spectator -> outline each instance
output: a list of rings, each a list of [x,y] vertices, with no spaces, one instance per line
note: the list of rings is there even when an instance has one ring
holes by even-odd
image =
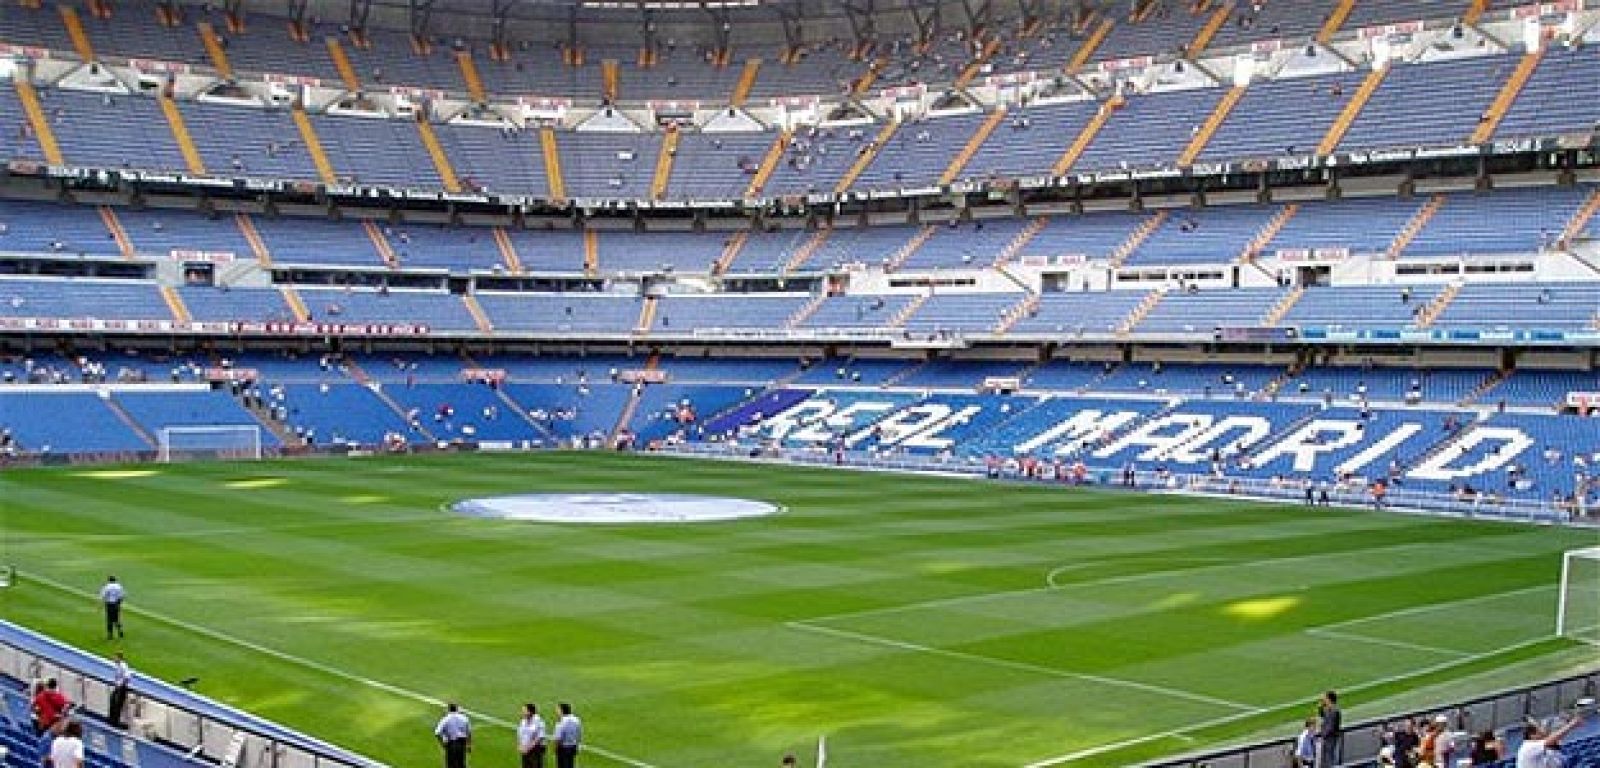
[[[1530,721],[1523,728],[1523,741],[1517,752],[1515,768],[1563,768],[1565,761],[1559,749],[1562,740],[1586,720],[1593,717],[1593,711],[1586,715],[1572,718],[1568,722],[1552,731],[1537,723]]]
[[[1486,766],[1500,761],[1504,754],[1504,745],[1494,732],[1486,730],[1474,736],[1470,757],[1473,766]]]
[[[125,727],[123,719],[123,712],[125,708],[131,684],[131,672],[122,652],[118,651],[113,658],[113,686],[109,696],[107,718],[114,727],[121,728]]]
[[[36,692],[32,702],[32,712],[36,733],[42,733],[51,729],[66,715],[72,705],[58,689],[58,682],[53,678],[48,678]]]
[[[1296,768],[1311,768],[1315,765],[1316,747],[1316,735],[1317,719],[1308,717],[1304,722],[1302,731],[1296,738],[1292,756],[1292,765]]]
[[[68,721],[58,736],[51,743],[49,753],[50,762],[53,768],[83,768],[85,761],[85,751],[82,738],[83,730],[81,723],[74,721]]]
[[[1316,764],[1317,768],[1333,768],[1341,763],[1342,755],[1342,712],[1338,705],[1338,693],[1332,689],[1324,693],[1318,708],[1318,750]]]

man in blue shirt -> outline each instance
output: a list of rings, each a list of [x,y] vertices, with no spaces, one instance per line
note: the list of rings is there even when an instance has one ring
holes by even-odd
[[[446,712],[436,726],[435,734],[444,750],[446,768],[467,768],[467,756],[471,748],[471,726],[469,720],[455,702],[447,703]]]
[[[563,702],[558,705],[561,716],[555,728],[554,738],[556,745],[557,768],[575,768],[576,759],[582,740],[582,722],[573,712],[572,707],[569,703]]]

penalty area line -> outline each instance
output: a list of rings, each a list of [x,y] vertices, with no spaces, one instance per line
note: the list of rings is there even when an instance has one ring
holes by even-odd
[[[430,695],[364,676],[308,658],[283,651],[178,618],[135,606],[126,606],[125,611],[213,640],[241,648],[324,674],[432,706],[443,707],[446,701]],[[40,584],[65,593],[85,598],[96,599],[96,594],[35,573],[18,571],[18,579]],[[582,750],[634,768],[658,768],[653,764],[587,743]],[[470,714],[482,721],[507,729],[515,729],[516,725],[508,720],[483,713],[469,710]]]
[[[1168,738],[1187,739],[1195,732],[1248,719],[1253,716],[1305,706],[1306,701],[1302,699],[1282,703],[1253,712],[1243,712],[1193,724],[1179,728],[1095,746],[1063,755],[1043,759],[1026,764],[1023,768],[1050,768],[1121,749],[1133,747]],[[1347,686],[1338,686],[1341,693],[1358,692],[1424,676],[1466,665],[1550,641],[1555,636],[1534,638],[1478,653],[1467,655],[1393,675],[1378,678]]]

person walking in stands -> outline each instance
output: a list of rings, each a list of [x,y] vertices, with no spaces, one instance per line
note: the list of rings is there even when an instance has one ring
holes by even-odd
[[[99,592],[99,596],[104,608],[107,640],[125,637],[121,617],[122,604],[125,597],[125,590],[115,576],[108,576],[107,580]]]
[[[50,677],[36,693],[32,702],[32,713],[34,718],[36,735],[49,730],[66,715],[71,705],[67,698],[58,689],[57,681]]]
[[[574,768],[582,739],[582,722],[573,712],[572,705],[562,701],[558,706],[561,716],[555,728],[554,737],[556,744],[556,760],[557,768]]]
[[[443,748],[446,768],[467,768],[467,754],[471,751],[471,723],[455,702],[449,702],[446,707],[446,712],[435,727],[435,735]]]
[[[528,703],[522,706],[522,715],[517,728],[517,742],[521,768],[544,768],[547,745],[545,723],[542,717],[538,715],[536,704]]]
[[[131,672],[122,652],[116,652],[113,658],[113,674],[112,687],[109,697],[107,716],[110,723],[116,728],[124,728],[123,713],[126,705],[131,683]]]
[[[1342,713],[1338,705],[1338,693],[1332,689],[1324,693],[1318,709],[1318,725],[1317,734],[1318,744],[1316,768],[1332,768],[1340,764],[1342,757]]]
[[[49,760],[52,768],[82,768],[85,764],[85,750],[82,738],[83,732],[82,724],[74,720],[66,723],[61,733],[51,743],[49,751]]]

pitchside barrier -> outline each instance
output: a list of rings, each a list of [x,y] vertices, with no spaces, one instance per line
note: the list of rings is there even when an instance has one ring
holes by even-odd
[[[1431,709],[1406,712],[1346,725],[1343,738],[1343,766],[1371,766],[1384,744],[1384,735],[1405,719],[1447,717],[1451,732],[1470,736],[1487,730],[1501,736],[1513,752],[1520,741],[1520,728],[1527,719],[1546,721],[1573,716],[1580,700],[1594,698],[1600,687],[1600,670],[1579,675],[1503,691],[1467,701]],[[1291,735],[1275,739],[1144,764],[1141,768],[1282,768],[1295,740]],[[1306,716],[1311,715],[1315,703],[1307,699]],[[1464,744],[1457,744],[1457,754],[1465,754]],[[1591,734],[1585,731],[1574,735],[1573,740]]]
[[[838,456],[832,452],[817,450],[772,449],[749,443],[698,443],[673,446],[665,451],[694,456],[775,461],[873,470],[939,473],[983,477],[991,471],[982,459],[956,457],[947,459],[891,453],[850,451]],[[1543,499],[1498,497],[1483,493],[1470,497],[1390,486],[1385,498],[1385,507],[1392,510],[1551,524],[1600,526],[1600,509],[1560,506]],[[1298,503],[1304,502],[1304,485],[1300,480],[1276,481],[1262,478],[1136,471],[1133,485],[1126,484],[1120,470],[1102,467],[1087,468],[1086,485],[1146,491],[1240,497]],[[1349,507],[1370,506],[1373,501],[1365,484],[1335,484],[1327,486],[1330,504]],[[1001,469],[996,479],[1068,486],[1071,482],[1047,478],[1028,478],[1011,469]]]
[[[134,766],[220,765],[238,768],[383,768],[382,764],[162,681],[135,674],[125,716],[130,728],[123,732],[90,720],[86,741],[91,752],[108,755]],[[53,677],[67,697],[79,707],[104,719],[108,711],[113,673],[111,662],[6,621],[0,621],[0,675],[25,684]]]

